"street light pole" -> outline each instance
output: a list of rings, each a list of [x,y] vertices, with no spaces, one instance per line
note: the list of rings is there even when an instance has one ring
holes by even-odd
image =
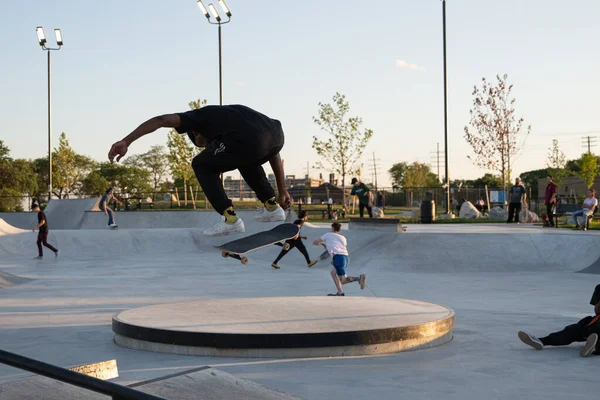
[[[47,51],[47,90],[48,88],[47,99],[48,103],[47,105],[48,113],[47,117],[48,125],[47,127],[48,133],[48,202],[50,201],[52,194],[52,146],[51,123],[51,51],[60,50],[63,44],[62,34],[60,29],[54,29],[55,36],[58,47],[52,48],[46,46],[47,42],[43,28],[44,27],[38,26],[36,30],[39,45],[41,46],[44,51]]]
[[[444,85],[444,146],[446,185],[446,214],[450,214],[450,181],[449,177],[448,154],[448,126],[447,103],[447,67],[446,44],[446,1],[442,0],[443,34],[443,69],[444,79],[443,77]]]
[[[221,7],[223,11],[226,15],[228,19],[225,21],[223,21],[218,12],[216,8],[212,3],[208,5],[208,9],[203,4],[202,0],[198,0],[197,4],[201,11],[205,16],[210,24],[218,25],[218,40],[219,62],[219,104],[223,105],[222,71],[222,40],[221,27],[222,25],[230,22],[232,14],[229,9],[224,0],[218,0]],[[214,18],[217,22],[211,22],[211,13]]]

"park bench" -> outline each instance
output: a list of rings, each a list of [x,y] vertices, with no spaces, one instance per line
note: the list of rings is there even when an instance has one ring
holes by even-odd
[[[302,211],[306,211],[309,215],[312,213],[321,213],[322,218],[323,220],[327,219],[331,219],[332,208],[332,204],[326,204],[327,208],[325,209],[322,208],[322,205],[314,204],[316,205],[298,204],[298,214]]]

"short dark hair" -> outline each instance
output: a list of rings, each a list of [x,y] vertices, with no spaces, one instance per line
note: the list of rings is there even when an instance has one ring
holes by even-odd
[[[335,232],[339,232],[341,229],[341,224],[337,222],[333,222],[335,223],[331,223],[333,224],[331,225],[334,231]]]
[[[299,212],[298,217],[300,219],[304,218],[307,214],[307,211],[305,210],[303,210]]]
[[[33,209],[40,206],[38,205],[40,204],[35,203],[33,203],[31,207]]]
[[[106,190],[106,194],[107,194],[114,189],[111,187],[110,187]]]
[[[546,176],[551,179],[552,180],[553,180],[553,176],[549,174]]]
[[[596,190],[592,188],[591,188],[588,190],[592,193],[593,197],[596,193]]]

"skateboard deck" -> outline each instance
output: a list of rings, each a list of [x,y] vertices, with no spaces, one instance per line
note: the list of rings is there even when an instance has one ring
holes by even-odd
[[[118,228],[118,225],[113,225],[115,226],[109,226],[109,229],[114,230],[118,230],[119,226]]]
[[[244,255],[248,253],[268,246],[277,244],[282,241],[294,238],[299,232],[299,226],[289,223],[285,223],[275,227],[270,230],[261,232],[223,244],[219,246],[214,246],[217,250],[221,250],[223,258],[231,257],[240,260],[243,264],[247,264],[248,260]],[[289,246],[287,243],[282,245],[285,248],[287,244],[289,250]]]

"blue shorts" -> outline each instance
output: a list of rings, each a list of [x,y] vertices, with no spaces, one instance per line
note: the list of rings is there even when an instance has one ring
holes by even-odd
[[[333,265],[335,269],[338,276],[345,276],[346,274],[346,268],[348,264],[348,257],[349,256],[345,255],[336,254],[333,258]]]

